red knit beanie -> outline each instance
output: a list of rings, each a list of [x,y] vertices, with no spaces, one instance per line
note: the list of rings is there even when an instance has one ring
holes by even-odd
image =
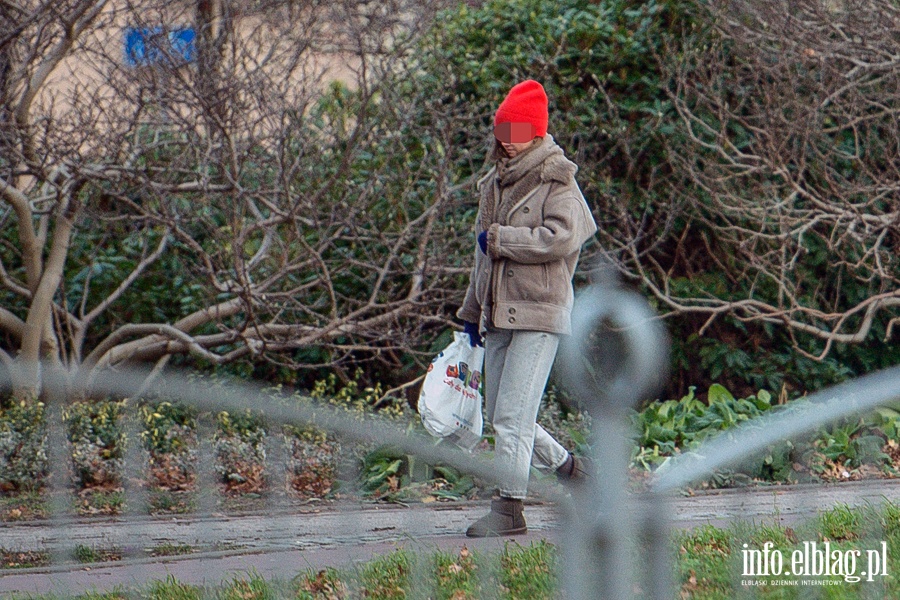
[[[548,98],[541,84],[533,80],[526,80],[514,86],[500,105],[495,115],[494,126],[503,123],[530,123],[534,129],[534,135],[542,137],[546,135],[548,123]]]

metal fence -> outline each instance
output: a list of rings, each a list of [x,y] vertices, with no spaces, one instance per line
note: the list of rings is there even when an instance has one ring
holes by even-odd
[[[675,460],[657,475],[648,493],[628,493],[627,472],[631,451],[628,411],[665,381],[668,345],[664,329],[641,297],[607,281],[587,288],[578,296],[573,325],[574,332],[561,347],[556,368],[593,419],[593,461],[603,466],[602,475],[592,478],[589,485],[563,494],[553,485],[540,490],[557,501],[562,517],[562,593],[569,599],[674,598],[678,596],[672,580],[671,523],[668,508],[672,493],[724,467],[740,463],[779,440],[790,439],[842,417],[858,414],[884,403],[900,399],[900,366],[817,393],[801,408],[765,416],[712,439],[695,452]],[[273,401],[273,390],[242,381],[212,389],[202,381],[174,371],[154,382],[154,392],[162,397],[176,398],[203,413],[262,408],[271,431],[283,424],[314,424],[345,440],[391,446],[431,464],[445,464],[489,482],[498,480],[493,464],[459,450],[441,445],[394,422],[369,415],[364,417],[318,404]],[[43,368],[43,384],[48,398],[48,422],[62,423],[62,411],[72,397],[85,393],[130,399],[144,387],[148,373],[140,370],[108,371],[87,382],[66,373]],[[61,539],[79,520],[71,516],[69,483],[71,475],[64,430],[54,426],[47,444],[50,454],[49,492],[53,501],[49,523]],[[197,511],[192,525],[214,538],[221,520],[216,517],[212,424],[201,420]],[[126,522],[147,518],[147,489],[133,476],[145,463],[140,451],[138,415],[130,414],[125,420],[130,441],[125,459]],[[430,597],[432,582],[424,573],[414,573],[412,597]],[[71,549],[62,544],[51,559],[62,574],[71,567]],[[280,444],[269,444],[269,460],[275,469],[287,469]],[[289,510],[291,505],[285,497],[273,496],[267,509]],[[140,577],[140,563],[134,562],[135,577]],[[0,523],[0,541],[6,526]]]
[[[608,283],[588,289],[579,299],[574,316],[576,334],[564,344],[560,356],[565,377],[594,417],[594,459],[604,466],[604,477],[592,479],[592,488],[563,502],[567,509],[566,562],[571,567],[565,581],[570,582],[569,596],[581,600],[596,598],[628,599],[633,598],[671,599],[679,596],[672,578],[673,573],[672,522],[669,508],[673,495],[686,486],[704,480],[719,470],[749,462],[777,442],[796,439],[836,420],[863,414],[883,404],[900,401],[900,367],[895,367],[826,389],[807,397],[806,402],[750,420],[703,443],[698,449],[674,459],[657,472],[649,489],[644,494],[627,494],[625,474],[630,456],[630,435],[627,411],[663,383],[667,353],[666,336],[641,298]],[[825,588],[805,588],[802,598],[827,597]],[[742,590],[736,574],[733,590],[735,597],[750,592]],[[871,597],[885,597],[881,589],[872,585]],[[578,510],[587,505],[591,511]]]

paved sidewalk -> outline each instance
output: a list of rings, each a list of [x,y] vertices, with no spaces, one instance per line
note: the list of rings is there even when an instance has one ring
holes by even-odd
[[[462,534],[470,522],[486,512],[488,502],[414,504],[408,507],[344,502],[317,509],[305,508],[287,512],[238,516],[215,515],[205,518],[75,520],[66,522],[39,522],[0,525],[0,547],[18,551],[47,549],[59,556],[69,556],[76,545],[103,548],[115,547],[132,558],[163,544],[188,545],[204,550],[192,555],[162,559],[128,558],[122,562],[90,565],[58,564],[48,568],[0,572],[0,595],[13,592],[74,594],[85,591],[141,586],[154,579],[164,579],[170,575],[185,583],[212,585],[252,571],[268,578],[289,579],[308,570],[348,566],[401,547],[426,554],[438,549],[457,552],[464,546],[476,551],[499,553],[507,539],[470,540]],[[883,480],[832,485],[780,486],[707,492],[671,498],[670,509],[674,528],[689,528],[708,523],[722,525],[738,520],[787,524],[795,523],[836,505],[879,505],[886,500],[900,502],[900,481]],[[531,503],[525,508],[530,534],[509,539],[525,546],[541,538],[559,544],[560,514],[551,503]]]
[[[142,558],[90,566],[66,564],[28,570],[0,572],[0,593],[70,593],[145,585],[149,581],[173,576],[181,582],[199,585],[214,585],[252,571],[266,578],[289,579],[308,570],[317,571],[326,567],[345,567],[400,548],[426,553],[442,550],[457,552],[464,546],[480,552],[499,553],[508,539],[467,539],[463,533],[470,522],[484,514],[489,504],[485,502],[442,504],[417,504],[407,508],[399,506],[347,504],[322,510],[267,515],[221,516],[202,519],[156,519],[81,521],[52,526],[35,523],[0,527],[0,546],[25,550],[44,548],[69,556],[73,546],[114,547],[131,554],[163,544],[188,544],[196,547],[224,549],[162,559]],[[528,505],[528,535],[509,538],[524,546],[541,539],[557,542],[558,520],[551,505]]]

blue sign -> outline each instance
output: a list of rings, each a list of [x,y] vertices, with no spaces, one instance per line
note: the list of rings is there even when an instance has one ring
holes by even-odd
[[[124,35],[126,64],[133,67],[150,65],[166,62],[177,64],[192,62],[196,59],[196,33],[192,27],[169,29],[158,26],[149,28],[140,28],[130,27],[125,29]]]

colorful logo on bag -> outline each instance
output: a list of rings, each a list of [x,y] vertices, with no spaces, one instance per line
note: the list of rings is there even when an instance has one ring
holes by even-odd
[[[470,370],[468,364],[463,361],[455,365],[448,365],[446,375],[449,377],[461,380],[466,387],[477,390],[481,383],[482,375],[480,371],[476,370]]]
[[[434,365],[444,354],[443,350],[434,358],[428,366],[427,369],[427,373],[429,373],[434,369]]]

